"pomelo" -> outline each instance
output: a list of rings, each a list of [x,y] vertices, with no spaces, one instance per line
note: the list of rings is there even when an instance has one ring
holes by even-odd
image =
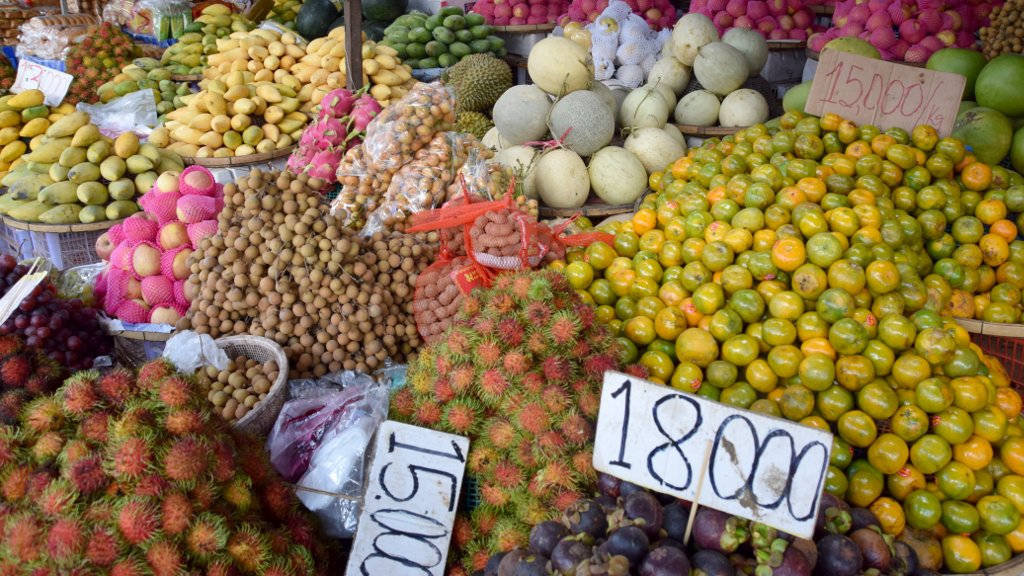
[[[967,78],[962,97],[963,100],[973,100],[975,93],[975,85],[979,74],[986,64],[986,58],[977,51],[960,48],[944,48],[933,53],[926,63],[926,68],[933,70],[959,74]]]
[[[1016,132],[1013,139],[1011,154],[1011,162],[1014,169],[1019,172],[1024,172],[1024,128],[1020,128]]]
[[[959,105],[957,114],[958,116],[964,112],[971,109],[978,107],[978,103],[970,100],[964,100]]]
[[[812,81],[808,81],[797,85],[787,90],[783,98],[782,106],[785,111],[795,111],[804,112],[805,105],[812,85]]]
[[[1021,98],[1021,92],[1024,88],[1024,55],[1007,53],[1000,55],[989,62],[982,70],[978,76],[975,87],[978,105],[994,109],[1008,116],[1014,117],[1024,115],[1024,98]]]
[[[853,36],[846,36],[833,39],[822,48],[821,52],[830,49],[854,54],[879,60],[881,56],[877,48],[876,48],[868,42],[860,38]]]
[[[990,165],[996,165],[1003,159],[1010,150],[1013,134],[1012,125],[1009,119],[998,111],[985,107],[978,107],[966,111],[958,116],[954,125],[952,136],[961,140],[970,148],[978,159]]]

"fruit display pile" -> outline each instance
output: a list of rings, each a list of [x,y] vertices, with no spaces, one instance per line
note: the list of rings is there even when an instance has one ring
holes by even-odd
[[[176,75],[194,75],[201,74],[205,68],[208,55],[217,53],[217,40],[228,36],[234,32],[245,32],[253,27],[252,23],[239,14],[234,13],[224,4],[212,3],[202,9],[199,17],[186,28],[186,33],[180,36],[177,41],[165,50],[161,57],[161,64]]]
[[[323,574],[323,553],[313,525],[298,508],[292,489],[281,481],[269,466],[260,443],[234,439],[200,399],[190,378],[176,374],[167,362],[156,361],[143,366],[137,374],[123,370],[80,372],[68,379],[57,394],[36,399],[24,408],[18,427],[0,427],[0,474],[4,479],[0,508],[4,526],[0,540],[0,571],[6,574],[68,573],[73,568],[114,574],[176,574],[185,572],[210,575],[236,573]]]
[[[132,63],[122,68],[121,72],[108,81],[97,88],[97,92],[100,102],[107,102],[135,91],[143,89],[149,89],[153,91],[157,107],[157,113],[162,116],[175,109],[184,106],[182,97],[192,93],[187,82],[177,82],[171,79],[172,74],[169,69],[161,66],[158,60],[151,58],[136,58]]]
[[[132,132],[123,133],[114,140],[102,135],[86,113],[77,110],[61,118],[44,129],[36,146],[24,158],[27,162],[8,174],[6,178],[10,191],[0,199],[0,212],[20,221],[56,224],[90,223],[124,218],[140,210],[135,200],[139,192],[148,190],[156,180],[159,171],[182,170],[182,160],[172,151],[158,148],[151,143],[140,144],[138,137]]]
[[[0,91],[6,92],[13,85],[16,76],[14,68],[6,56],[0,54]]]
[[[1017,229],[1008,219],[986,234],[985,223],[1004,219],[1007,181],[992,178],[992,168],[969,158],[959,140],[938,137],[930,127],[882,132],[828,115],[820,119],[788,112],[771,131],[761,124],[692,150],[650,181],[657,191],[628,222],[610,225],[616,234],[614,247],[599,242],[569,257],[565,270],[571,283],[597,305],[597,316],[611,326],[655,380],[733,405],[832,430],[836,435],[825,489],[859,507],[872,507],[888,534],[899,535],[905,526],[933,530],[942,519],[937,495],[976,511],[983,522],[961,532],[1011,545],[1021,512],[995,486],[1002,477],[1024,474],[1018,432],[1021,401],[997,360],[987,357],[947,315],[972,311],[988,319],[1014,307],[1020,289],[1009,247]],[[982,554],[974,539],[946,536],[946,569],[966,573],[997,562],[1001,556]],[[935,493],[924,490],[933,476]]]
[[[652,29],[657,30],[671,28],[675,23],[677,19],[675,7],[669,2],[665,0],[626,0],[630,12],[641,17]],[[560,24],[564,26],[570,22],[587,23],[594,23],[609,5],[609,0],[572,0],[559,19]]]
[[[131,37],[124,33],[116,26],[108,22],[104,22],[79,43],[72,44],[64,58],[67,73],[72,75],[74,79],[64,101],[74,104],[80,102],[94,103],[99,99],[98,88],[117,75],[120,69],[139,55],[138,50]]]
[[[277,22],[290,28],[294,27],[296,18],[303,3],[301,0],[275,0],[267,20]]]
[[[1022,28],[1020,18],[1022,5],[1019,0],[1010,0],[999,5],[993,6],[990,16],[990,24],[980,29],[979,34],[984,55],[988,58],[994,58],[1001,54],[1008,53],[1021,54],[1024,50],[1024,28]]]
[[[519,0],[515,2],[507,2],[491,0],[482,0],[473,4],[471,12],[482,16],[487,25],[500,26],[541,25],[556,22],[560,16],[566,13],[569,8],[568,0],[543,0],[531,1]]]
[[[200,393],[205,393],[206,397],[223,419],[229,422],[237,421],[256,408],[260,402],[264,400],[278,377],[280,368],[273,360],[262,363],[242,356],[230,358],[227,369],[219,371],[211,365],[199,370],[196,374]]]
[[[394,396],[391,406],[392,416],[411,423],[471,437],[466,473],[475,479],[480,505],[471,511],[463,511],[456,522],[452,560],[461,563],[468,574],[484,568],[491,554],[527,544],[530,524],[554,517],[590,491],[595,479],[590,448],[599,401],[599,383],[604,370],[621,369],[617,344],[596,320],[593,310],[575,295],[564,276],[551,272],[537,274],[529,272],[501,274],[492,288],[466,296],[453,323],[437,342],[423,348],[408,372],[408,385]]]
[[[0,179],[5,178],[12,167],[22,156],[39,145],[35,138],[45,132],[53,122],[74,111],[74,107],[70,103],[51,108],[43,104],[44,96],[40,90],[27,90],[17,95],[7,95],[0,97]],[[12,184],[8,181],[2,184],[8,187]]]
[[[812,2],[775,0],[698,0],[690,4],[690,12],[702,14],[713,19],[718,32],[722,34],[732,28],[738,28],[756,30],[766,38],[773,40],[807,40],[816,30],[814,23],[814,15],[811,9]],[[837,17],[842,17],[837,8]]]
[[[437,14],[429,16],[418,11],[401,16],[385,29],[382,43],[395,49],[399,57],[415,69],[449,68],[468,55],[489,53],[502,58],[506,54],[504,40],[493,34],[492,28],[486,24],[486,15],[476,12],[465,13],[459,7],[445,7]]]

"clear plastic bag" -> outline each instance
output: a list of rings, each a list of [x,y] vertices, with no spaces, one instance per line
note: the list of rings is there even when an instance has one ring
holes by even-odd
[[[378,383],[368,375],[347,371],[312,381],[302,381],[291,384],[298,396],[284,404],[267,442],[273,465],[285,480],[297,483],[296,494],[306,507],[317,514],[325,531],[329,536],[341,538],[351,537],[357,525],[363,487],[365,458],[375,431],[387,416],[389,394],[387,385]]]
[[[453,92],[438,82],[416,84],[405,97],[387,107],[369,124],[364,142],[368,167],[374,171],[384,171],[393,173],[413,159],[416,152],[428,144],[438,132],[450,130],[455,122],[455,101]]]
[[[93,104],[81,103],[77,104],[78,109],[89,114],[92,124],[96,125],[103,134],[109,137],[114,138],[123,133],[131,131],[141,136],[148,136],[158,123],[155,98],[152,90],[147,89],[133,92],[104,104]]]
[[[485,153],[483,146],[471,135],[455,132],[437,133],[427,146],[417,151],[413,160],[403,166],[394,176],[378,207],[370,213],[361,234],[368,237],[379,231],[404,231],[406,219],[413,213],[439,206],[449,199],[449,186],[457,181],[459,172],[473,150],[477,154]]]
[[[73,267],[65,270],[59,274],[56,284],[59,296],[66,299],[79,298],[88,306],[92,306],[94,299],[94,287],[97,278],[107,266],[105,262],[91,264]]]
[[[366,221],[367,215],[376,209],[381,197],[390,185],[392,173],[375,173],[368,168],[364,146],[360,145],[348,150],[336,171],[337,179],[341,187],[338,196],[331,202],[331,214],[340,219],[343,225],[354,228],[362,228]]]
[[[55,15],[34,17],[21,26],[16,53],[18,58],[29,56],[51,60],[63,60],[64,53],[70,45],[76,43],[96,26],[100,25],[100,20],[95,16],[80,14],[73,15]]]

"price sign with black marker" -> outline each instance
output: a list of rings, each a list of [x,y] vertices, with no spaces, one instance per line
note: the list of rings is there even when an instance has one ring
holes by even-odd
[[[659,492],[692,501],[703,481],[698,504],[769,525],[799,537],[810,538],[813,534],[832,444],[832,435],[828,432],[725,405],[675,389],[657,385],[625,374],[610,371],[605,373],[593,458],[595,469]],[[705,474],[701,474],[706,453],[709,457]]]
[[[375,448],[363,500],[363,505],[346,571],[347,576],[361,576],[379,575],[404,576],[443,575],[470,441],[463,437],[387,420],[378,428]]]

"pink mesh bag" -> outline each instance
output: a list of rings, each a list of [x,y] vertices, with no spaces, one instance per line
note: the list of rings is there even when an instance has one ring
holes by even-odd
[[[118,308],[124,301],[125,286],[130,279],[129,273],[115,268],[110,268],[106,276],[106,290],[103,299],[103,308],[108,314],[115,315]]]
[[[186,310],[190,304],[185,293],[185,280],[179,280],[174,282],[173,286],[173,290],[175,303],[186,308]]]
[[[151,241],[155,240],[156,235],[158,228],[157,222],[146,219],[142,214],[136,214],[129,217],[122,223],[125,235],[128,240],[136,242]]]
[[[177,203],[180,197],[179,192],[158,192],[155,187],[151,191],[142,196],[139,200],[140,206],[148,213],[155,217],[158,223],[162,225],[177,219],[176,211]]]
[[[123,321],[131,323],[145,323],[149,320],[150,313],[149,309],[142,303],[136,300],[125,300],[117,308],[115,315]]]
[[[161,304],[172,303],[174,299],[173,288],[173,282],[168,278],[164,276],[150,276],[142,279],[141,284],[142,295],[145,302],[151,306],[155,306]]]
[[[161,225],[157,235],[157,243],[161,250],[173,250],[185,246],[191,246],[190,240],[188,239],[187,232],[187,225],[184,224],[175,220]],[[163,242],[164,238],[165,229],[172,229],[175,228],[180,228],[183,238],[179,239],[183,242],[175,246],[165,246]],[[173,239],[168,241],[173,242]]]
[[[211,196],[205,196],[194,194],[187,194],[178,199],[177,204],[177,216],[182,222],[189,223],[194,223],[213,218],[217,216],[216,205],[216,199]]]
[[[135,267],[134,254],[139,247],[144,245],[153,248],[157,253],[157,264],[159,267],[159,259],[160,249],[154,242],[139,242],[132,247],[127,258],[128,266],[127,270],[137,278],[141,279],[144,276]],[[145,274],[148,276],[159,274],[159,270],[157,270],[152,274]]]
[[[186,271],[185,276],[180,278],[174,275],[173,266],[174,258],[186,247],[180,247],[175,249],[164,251],[161,255],[160,261],[161,273],[164,277],[174,280],[182,280],[187,279],[188,271]]]
[[[207,168],[201,166],[193,165],[184,169],[179,178],[179,190],[183,195],[194,194],[211,196],[217,191],[217,184],[213,175]]]
[[[120,244],[125,240],[125,236],[122,223],[118,223],[110,227],[107,232],[109,238],[112,244],[116,246]]]
[[[99,273],[95,280],[93,291],[94,300],[102,306],[102,305],[107,288],[107,269]]]
[[[197,248],[203,239],[213,235],[218,231],[217,220],[206,220],[188,225],[187,232],[193,248]]]
[[[117,268],[123,270],[130,270],[132,266],[131,258],[132,250],[136,243],[125,240],[117,244],[111,253],[109,261],[112,268]]]

